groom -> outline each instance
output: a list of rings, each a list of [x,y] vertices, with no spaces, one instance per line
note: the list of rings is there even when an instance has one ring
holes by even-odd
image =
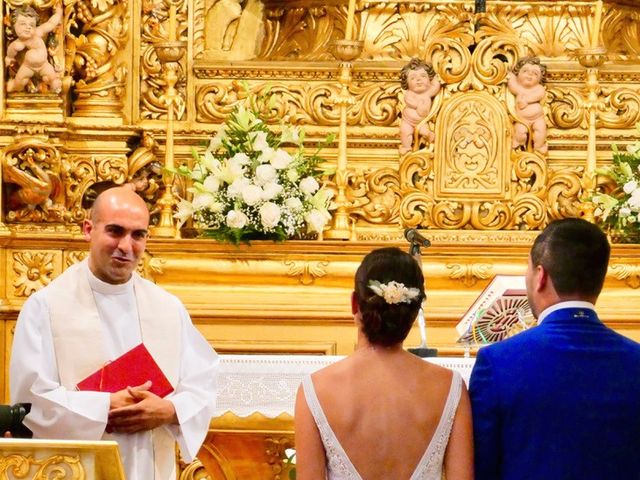
[[[553,222],[536,238],[529,257],[526,279],[529,302],[539,326],[479,351],[470,382],[475,442],[476,480],[615,480],[640,479],[640,344],[612,331],[599,320],[594,307],[606,276],[610,250],[607,238],[597,226],[580,219],[565,219]]]

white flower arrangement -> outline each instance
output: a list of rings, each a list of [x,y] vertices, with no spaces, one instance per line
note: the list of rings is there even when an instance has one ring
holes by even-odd
[[[611,178],[618,185],[611,193],[599,193],[592,196],[591,200],[595,206],[594,215],[604,230],[620,241],[637,241],[637,237],[640,232],[640,140],[627,146],[626,151],[619,151],[616,145],[613,146],[613,165],[596,170],[598,174]],[[640,134],[640,122],[636,127]]]
[[[283,240],[307,234],[320,233],[331,218],[328,208],[332,193],[322,187],[320,180],[323,173],[318,166],[322,159],[318,156],[321,144],[313,155],[306,155],[303,146],[305,132],[295,127],[283,126],[279,136],[272,132],[263,119],[261,112],[269,111],[268,97],[256,97],[249,95],[246,103],[237,105],[210,143],[203,155],[194,152],[195,164],[193,168],[181,167],[177,172],[192,179],[192,200],[182,199],[178,203],[176,216],[180,228],[189,218],[193,218],[194,227],[205,236],[238,244],[256,239]],[[334,138],[328,137],[325,143],[331,142]]]
[[[420,295],[420,290],[416,288],[408,288],[402,283],[394,281],[391,281],[385,284],[378,281],[370,281],[367,286],[377,295],[383,298],[387,304],[410,303]]]

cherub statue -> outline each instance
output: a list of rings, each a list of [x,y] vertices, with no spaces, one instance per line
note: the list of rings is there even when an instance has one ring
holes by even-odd
[[[22,91],[33,76],[38,73],[44,83],[49,86],[52,91],[58,94],[61,90],[62,83],[59,72],[48,62],[48,51],[44,39],[48,33],[52,31],[60,24],[62,17],[62,5],[57,3],[54,14],[44,23],[38,26],[39,15],[32,7],[28,6],[21,7],[15,10],[12,15],[13,28],[17,37],[8,46],[5,61],[8,66],[12,66],[16,61],[16,57],[19,53],[24,51],[24,57],[14,78],[9,80],[7,84],[7,92]]]
[[[546,139],[547,129],[542,104],[546,91],[543,85],[546,79],[546,66],[541,63],[538,57],[524,57],[517,62],[512,73],[508,73],[508,88],[515,96],[518,119],[514,125],[513,149],[526,144],[529,130],[532,129],[533,145],[534,149],[542,154],[546,154],[548,150]]]
[[[408,64],[403,67],[400,74],[401,86],[404,91],[404,100],[405,106],[402,111],[400,125],[401,146],[399,150],[401,155],[411,151],[413,142],[414,132],[419,123],[428,116],[432,103],[432,98],[439,92],[441,85],[436,76],[432,65],[418,58],[412,58]],[[426,137],[428,141],[433,142],[435,134],[424,124],[420,129],[419,133]]]

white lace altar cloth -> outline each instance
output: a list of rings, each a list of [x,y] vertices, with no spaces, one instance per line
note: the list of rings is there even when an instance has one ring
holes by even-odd
[[[342,356],[298,355],[220,355],[220,370],[218,382],[218,394],[215,416],[230,412],[240,417],[245,417],[257,412],[272,419],[285,412],[293,417],[296,392],[303,376],[344,358]],[[435,357],[425,360],[458,371],[467,384],[475,358],[457,358]]]

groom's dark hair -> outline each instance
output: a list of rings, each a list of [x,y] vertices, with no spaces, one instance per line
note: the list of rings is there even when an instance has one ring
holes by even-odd
[[[579,298],[597,297],[601,292],[606,275],[610,254],[610,247],[607,237],[599,227],[585,220],[577,218],[568,218],[551,222],[535,240],[531,252],[531,260],[533,266],[541,265],[547,271],[557,293],[561,296],[573,295]]]

